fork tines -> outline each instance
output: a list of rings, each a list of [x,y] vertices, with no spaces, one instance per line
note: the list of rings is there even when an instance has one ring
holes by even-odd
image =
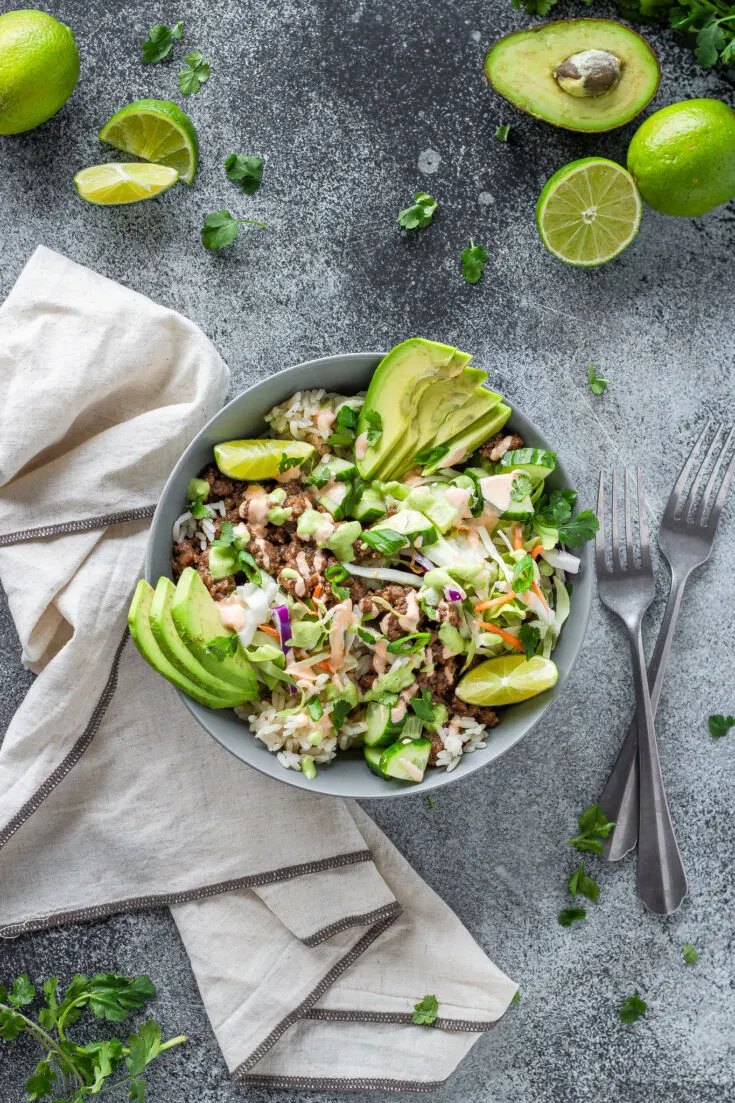
[[[625,539],[621,546],[619,519],[617,473],[613,470],[610,502],[611,538],[606,540],[606,476],[603,471],[600,476],[598,503],[599,530],[596,535],[596,562],[598,577],[604,573],[650,574],[652,569],[645,496],[641,472],[637,470],[636,481],[636,508],[638,537],[635,537],[632,504],[632,478],[626,468],[623,476],[624,488],[624,505]],[[608,548],[612,565],[608,564]]]
[[[703,444],[709,436],[713,426],[709,421],[700,435],[683,467],[669,499],[664,515],[665,522],[711,529],[716,528],[735,469],[735,449],[728,462],[728,455],[735,440],[735,425],[728,430],[720,424],[714,426],[714,433],[706,450]],[[699,466],[692,481],[691,477],[697,462]]]

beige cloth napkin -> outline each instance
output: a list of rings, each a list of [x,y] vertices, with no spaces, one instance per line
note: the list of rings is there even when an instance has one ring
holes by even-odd
[[[0,575],[21,640],[24,662],[38,675],[0,747],[0,934],[6,937],[74,921],[168,903],[190,958],[205,1005],[229,1068],[240,1080],[284,1087],[431,1089],[440,1086],[479,1036],[503,1015],[516,986],[495,967],[446,905],[427,887],[357,805],[298,791],[236,763],[194,722],[169,685],[148,668],[126,637],[124,615],[142,568],[148,521],[167,474],[190,439],[222,403],[228,383],[227,369],[211,344],[192,322],[44,248],[38,248],[0,311]],[[435,1030],[411,1024],[412,1005],[426,993],[435,993],[441,1006]]]

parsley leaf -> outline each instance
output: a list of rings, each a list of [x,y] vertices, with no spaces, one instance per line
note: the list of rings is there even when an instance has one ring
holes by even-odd
[[[557,918],[558,924],[564,927],[570,927],[575,921],[584,920],[586,917],[586,912],[584,908],[575,907],[571,907],[560,910]]]
[[[580,835],[570,840],[570,844],[581,853],[602,853],[602,845],[599,839],[607,837],[615,826],[615,822],[608,822],[599,805],[595,804],[587,808],[578,819],[578,823],[580,830]]]
[[[224,165],[228,179],[232,181],[241,183],[243,191],[248,195],[254,194],[260,188],[263,168],[263,159],[258,156],[239,154],[232,154],[225,160]]]
[[[509,124],[500,124],[495,131],[495,136],[498,141],[503,143],[507,143],[510,135],[511,127]]]
[[[692,943],[689,943],[684,946],[682,950],[684,960],[686,964],[694,966],[698,959],[698,954]]]
[[[183,31],[183,22],[179,21],[171,30],[163,24],[158,24],[149,29],[149,38],[141,46],[143,63],[154,64],[159,63],[170,55],[174,40],[181,39]]]
[[[533,484],[530,478],[526,475],[522,473],[517,475],[513,482],[510,495],[511,501],[520,502],[532,493],[533,489]]]
[[[205,644],[205,651],[220,661],[224,661],[228,656],[233,655],[237,652],[238,644],[238,637],[236,633],[218,637]]]
[[[374,410],[365,410],[364,417],[369,427],[366,434],[368,445],[372,447],[376,444],[382,435],[383,431],[383,425],[382,418],[378,411]]]
[[[589,388],[594,395],[602,395],[605,391],[610,381],[608,380],[597,376],[594,366],[590,362],[588,372],[588,382]]]
[[[415,194],[413,204],[399,212],[398,221],[401,226],[408,230],[425,227],[431,222],[438,205],[436,200],[425,192],[420,191]]]
[[[350,405],[344,404],[337,411],[335,424],[338,428],[356,430],[358,422],[358,411]]]
[[[558,526],[560,543],[571,547],[576,547],[593,538],[599,529],[599,520],[592,510],[588,509],[579,513],[575,518]]]
[[[384,556],[389,557],[408,544],[406,537],[392,530],[383,528],[385,529],[369,530],[363,533],[361,539],[368,546],[379,552]]]
[[[414,457],[414,463],[418,465],[429,465],[434,464],[440,461],[449,453],[450,449],[449,444],[444,444],[433,447],[428,446],[418,452]]]
[[[731,728],[735,727],[735,717],[730,715],[726,716],[719,714],[709,715],[708,722],[708,726],[710,734],[713,738],[718,739],[724,737]]]
[[[538,627],[523,622],[519,632],[519,641],[523,648],[526,659],[530,659],[535,655],[540,639],[540,631]]]
[[[527,553],[515,564],[513,573],[512,584],[512,588],[518,593],[524,593],[530,589],[534,580],[534,559]]]
[[[237,238],[240,224],[249,224],[265,229],[265,223],[250,219],[236,219],[226,210],[221,210],[211,213],[206,216],[200,233],[204,247],[210,250],[223,248],[229,245]]]
[[[599,894],[599,887],[596,881],[584,871],[584,862],[580,861],[579,865],[568,881],[568,887],[573,897],[580,894],[594,901],[598,900]]]
[[[421,697],[411,699],[410,704],[415,714],[422,720],[428,723],[433,721],[435,715],[432,694],[427,688],[421,690]]]
[[[570,489],[554,490],[546,501],[536,510],[536,517],[541,524],[555,528],[570,520],[572,514],[572,510],[577,498],[576,492]]]
[[[238,552],[238,562],[241,569],[246,575],[249,581],[255,585],[260,586],[262,582],[262,578],[261,574],[253,555],[244,549]]]
[[[637,990],[633,995],[628,998],[623,1005],[619,1013],[619,1017],[622,1022],[628,1024],[632,1024],[640,1017],[646,1015],[647,1007],[646,1001],[642,1000]]]
[[[186,68],[180,71],[178,75],[180,91],[185,96],[197,93],[200,89],[209,79],[211,70],[209,61],[204,61],[201,52],[193,51],[186,56]]]
[[[489,253],[487,249],[484,245],[475,245],[474,241],[470,238],[470,246],[461,251],[462,273],[466,281],[471,284],[475,284],[481,279],[487,262],[489,258]]]
[[[421,1001],[414,1005],[414,1011],[412,1014],[412,1022],[418,1025],[431,1025],[436,1021],[438,1014],[438,1002],[435,995],[425,995]]]

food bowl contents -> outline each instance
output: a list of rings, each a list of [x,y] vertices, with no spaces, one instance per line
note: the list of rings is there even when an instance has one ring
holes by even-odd
[[[557,126],[579,131],[598,132],[622,126],[641,112],[656,94],[660,79],[660,68],[656,55],[648,42],[630,28],[611,20],[582,18],[551,22],[505,36],[490,49],[485,60],[485,74],[494,89],[523,111]]]
[[[153,589],[141,581],[130,612],[131,634],[144,657],[179,689],[212,708],[233,708],[283,766],[313,777],[342,751],[360,747],[367,767],[388,781],[418,784],[430,768],[454,769],[463,755],[485,746],[487,731],[500,721],[496,710],[548,690],[557,679],[552,654],[570,609],[568,578],[579,572],[580,559],[568,550],[594,535],[598,522],[590,510],[573,517],[575,492],[545,485],[557,465],[554,453],[528,446],[508,424],[512,409],[484,385],[485,373],[469,366],[470,356],[450,346],[415,338],[396,346],[378,365],[366,394],[343,395],[314,390],[298,392],[266,414],[263,438],[217,444],[212,462],[188,484],[188,504],[173,526],[172,574]]]
[[[676,103],[657,111],[646,119],[633,136],[628,151],[627,164],[646,203],[655,210],[672,216],[691,217],[706,213],[735,197],[735,111],[723,101],[707,98],[699,98]]]

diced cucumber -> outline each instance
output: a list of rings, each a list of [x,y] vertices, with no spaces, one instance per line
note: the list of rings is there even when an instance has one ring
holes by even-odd
[[[344,519],[344,501],[348,493],[349,488],[346,483],[336,482],[332,487],[319,497],[319,504],[330,513],[335,520],[340,520]]]
[[[411,491],[411,487],[404,483],[397,481],[391,481],[380,484],[383,492],[399,500],[403,500],[407,498]]]
[[[366,717],[367,728],[364,734],[364,742],[367,747],[387,746],[393,743],[400,737],[403,726],[403,721],[395,723],[391,719],[391,706],[377,702],[372,702],[367,706]]]
[[[384,750],[380,759],[380,767],[382,775],[387,778],[399,780],[416,784],[423,780],[432,746],[430,739],[420,738],[415,740],[401,739]]]
[[[210,492],[210,488],[209,484],[206,480],[199,478],[194,478],[188,483],[187,494],[187,500],[192,502],[198,499],[206,501]]]
[[[444,487],[436,485],[429,487],[425,486],[413,488],[405,501],[405,507],[418,510],[425,515],[442,534],[448,531],[454,523],[457,517],[457,509],[447,501]]]
[[[421,737],[423,722],[417,715],[411,713],[406,718],[403,725],[403,729],[400,736],[402,740],[410,739],[415,741]]]
[[[534,507],[530,495],[526,495],[521,501],[511,501],[506,510],[501,514],[503,520],[512,520],[520,522],[525,522],[531,520],[534,514]]]
[[[406,537],[410,542],[420,536],[426,537],[436,533],[435,525],[426,516],[414,509],[406,508],[402,506],[397,513],[378,524],[373,526],[372,531],[378,531],[382,528],[396,532]]]
[[[212,578],[216,580],[232,576],[238,572],[238,565],[236,553],[233,547],[229,546],[224,547],[214,546],[210,546],[208,553],[208,569]]]
[[[310,475],[310,482],[320,488],[333,480],[341,482],[352,481],[357,475],[357,468],[355,463],[326,453],[321,459]]]
[[[498,470],[503,472],[514,470],[520,471],[528,475],[535,486],[542,482],[556,468],[556,455],[548,451],[532,448],[523,448],[506,452],[501,458],[498,465]]]
[[[384,777],[383,773],[380,767],[380,763],[383,751],[382,746],[370,746],[366,745],[363,749],[364,758],[369,769],[380,778]]]
[[[363,492],[362,496],[352,511],[352,516],[364,525],[370,525],[384,517],[387,511],[385,500],[380,491],[368,485]]]

